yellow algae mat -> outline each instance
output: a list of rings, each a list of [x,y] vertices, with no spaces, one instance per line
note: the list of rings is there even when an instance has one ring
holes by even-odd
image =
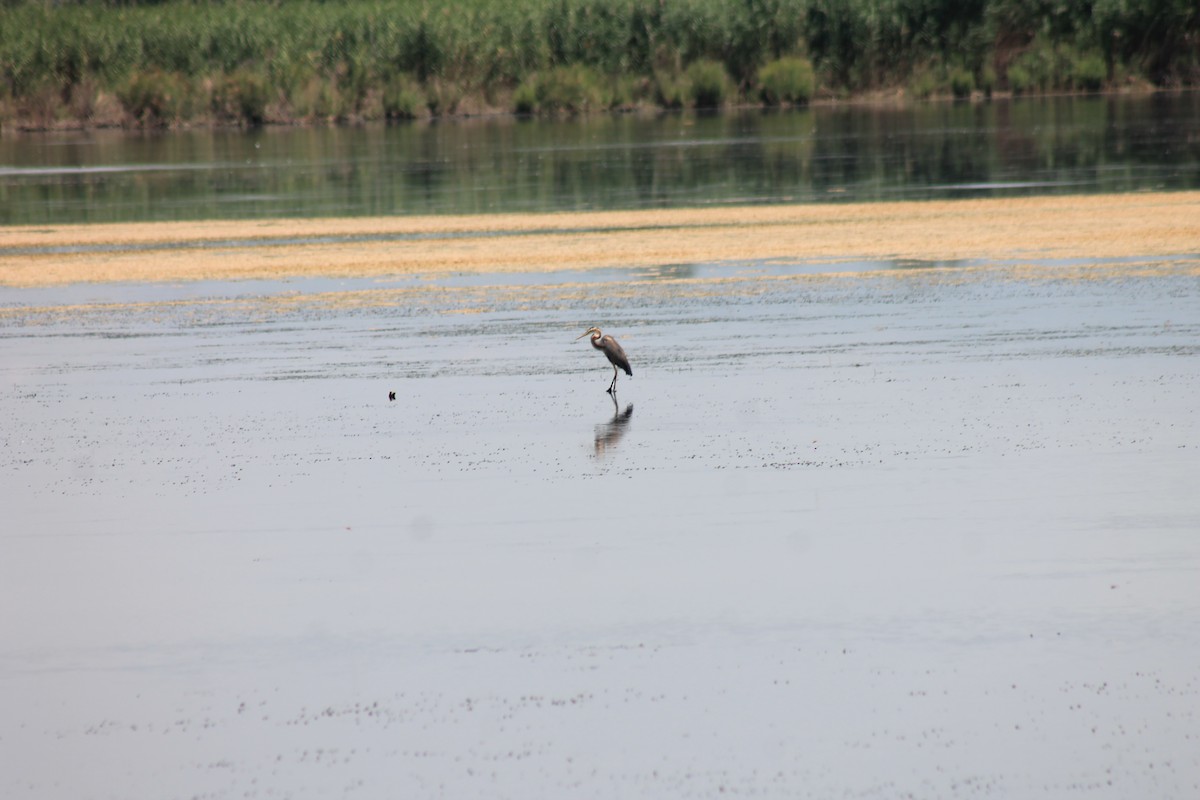
[[[746,260],[953,259],[1072,259],[1188,255],[1200,252],[1200,192],[1183,192],[912,202],[800,205],[544,214],[176,222],[83,225],[19,226],[0,228],[0,286],[40,286],[103,281],[179,281],[209,279],[263,279],[305,276],[380,276],[398,274],[458,272],[541,271]]]

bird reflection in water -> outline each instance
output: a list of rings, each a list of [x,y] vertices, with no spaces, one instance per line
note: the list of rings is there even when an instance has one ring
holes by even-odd
[[[620,410],[617,398],[613,394],[612,398],[614,413],[611,419],[605,423],[597,424],[595,429],[594,454],[597,458],[603,458],[609,450],[615,448],[620,440],[627,431],[633,411],[633,403],[627,404],[624,410]]]

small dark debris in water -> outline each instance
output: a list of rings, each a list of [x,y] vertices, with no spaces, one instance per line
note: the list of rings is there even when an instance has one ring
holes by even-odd
[[[396,395],[395,391],[389,391],[389,393],[388,397],[389,401],[395,401],[396,399]]]

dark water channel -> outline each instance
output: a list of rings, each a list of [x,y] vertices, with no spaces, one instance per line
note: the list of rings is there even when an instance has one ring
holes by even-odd
[[[1127,97],[1022,99],[974,104],[935,103],[903,108],[825,106],[789,112],[738,111],[711,115],[605,115],[554,121],[498,118],[382,126],[131,133],[110,131],[7,135],[0,140],[0,225],[219,218],[479,213],[648,208],[712,204],[859,201],[1061,193],[1194,189],[1200,184],[1200,93]]]

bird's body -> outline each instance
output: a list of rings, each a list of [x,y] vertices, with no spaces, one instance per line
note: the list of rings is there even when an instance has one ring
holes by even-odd
[[[624,370],[627,375],[632,376],[632,370],[628,359],[622,347],[612,336],[603,334],[599,328],[592,327],[578,338],[590,335],[590,340],[593,347],[603,352],[614,368],[614,375],[613,380],[608,389],[608,393],[614,394],[619,369]]]

